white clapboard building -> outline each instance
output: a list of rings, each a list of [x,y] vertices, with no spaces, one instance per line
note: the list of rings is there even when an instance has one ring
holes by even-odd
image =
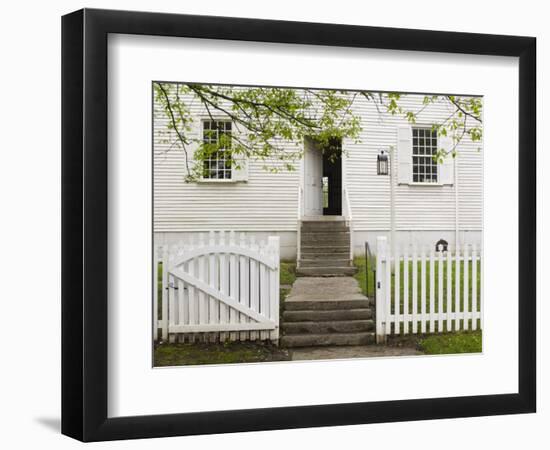
[[[431,156],[437,148],[452,148],[452,140],[431,130],[432,124],[446,119],[452,112],[451,106],[445,102],[423,105],[423,95],[405,95],[399,101],[405,110],[421,111],[414,125],[400,114],[392,115],[364,98],[354,100],[353,112],[361,118],[362,131],[358,140],[343,140],[341,157],[329,161],[309,138],[301,142],[285,142],[289,151],[303,150],[303,158],[297,163],[295,171],[282,170],[276,173],[265,170],[266,161],[248,160],[237,170],[212,161],[212,170],[203,179],[191,182],[186,181],[187,170],[184,152],[175,145],[176,138],[166,139],[168,118],[158,104],[154,106],[154,234],[156,243],[172,243],[189,239],[191,234],[222,230],[255,234],[259,241],[273,235],[280,237],[282,258],[303,260],[331,254],[335,260],[349,260],[351,255],[364,255],[366,241],[374,248],[377,236],[386,236],[400,246],[406,245],[433,246],[443,238],[452,248],[457,244],[481,244],[482,226],[483,153],[480,142],[472,142],[467,135],[459,142],[457,158],[446,158],[443,163],[435,163]],[[189,104],[195,119],[190,134],[199,140],[212,125],[234,132],[237,127],[221,114],[210,116],[199,101],[189,98]],[[378,175],[378,159],[381,154],[390,155],[389,175]]]

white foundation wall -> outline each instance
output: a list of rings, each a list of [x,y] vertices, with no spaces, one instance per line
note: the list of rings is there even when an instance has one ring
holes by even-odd
[[[237,243],[241,232],[254,237],[258,243],[263,241],[267,242],[268,236],[278,236],[280,239],[280,254],[282,260],[295,260],[297,255],[297,232],[265,231],[232,230],[236,233]],[[195,243],[199,240],[201,233],[206,242],[208,239],[208,233],[202,232],[156,232],[154,236],[154,241],[155,245],[175,245],[188,244],[192,239]],[[221,231],[218,228],[213,231]]]
[[[416,245],[419,251],[423,247],[428,251],[431,249],[436,249],[436,243],[441,239],[446,240],[452,252],[456,248],[454,230],[432,230],[428,231],[408,230],[395,231],[396,246],[401,254],[403,248],[407,246],[410,255],[412,245]],[[377,237],[382,236],[386,237],[389,245],[391,241],[391,233],[387,230],[359,231],[353,231],[352,239],[353,243],[354,256],[364,256],[365,252],[365,242],[368,242],[372,253],[376,254]],[[470,245],[475,244],[478,249],[482,248],[482,235],[481,231],[461,231],[459,234],[459,245],[469,244]]]
[[[423,246],[427,249],[433,248],[440,239],[445,239],[453,250],[455,246],[455,230],[440,230],[424,231],[412,230],[406,231],[402,230],[395,233],[396,242],[399,248],[406,246],[417,245],[419,249]],[[253,235],[258,242],[267,241],[268,236],[278,236],[280,240],[281,260],[295,260],[297,255],[297,232],[257,231],[236,230],[237,240],[240,232],[244,232],[248,236]],[[390,232],[386,230],[380,230],[366,231],[354,230],[352,236],[354,251],[354,256],[364,256],[365,250],[365,242],[369,243],[371,250],[375,255],[377,236],[385,236],[390,242]],[[155,234],[155,245],[175,245],[188,243],[192,240],[198,242],[201,232],[161,232]],[[475,244],[482,249],[482,233],[478,231],[460,231],[459,236],[460,245],[467,244]],[[204,239],[208,240],[208,234],[202,232]]]

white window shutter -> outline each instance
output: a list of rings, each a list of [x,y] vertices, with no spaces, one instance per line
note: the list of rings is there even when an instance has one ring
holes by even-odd
[[[410,184],[412,180],[412,128],[409,126],[399,126],[398,129],[397,162],[398,160],[397,177],[398,184]]]
[[[231,179],[234,181],[248,181],[248,159],[244,156],[240,155],[235,157],[235,162],[240,167],[232,166],[232,175]]]
[[[232,167],[232,175],[231,177],[232,181],[240,181],[238,182],[248,181],[248,158],[241,153],[233,156],[235,163],[238,167],[234,165]],[[246,133],[241,130],[239,126],[233,122],[233,129],[232,131],[234,135],[238,135],[241,140],[246,140],[247,138]]]
[[[444,149],[447,153],[443,161],[438,164],[439,172],[439,183],[446,185],[452,185],[454,182],[454,169],[455,159],[450,153],[453,148],[453,141],[451,137],[447,136],[439,136],[438,141],[438,149]]]

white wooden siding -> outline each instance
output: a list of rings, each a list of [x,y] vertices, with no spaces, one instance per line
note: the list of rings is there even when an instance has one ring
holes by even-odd
[[[388,230],[390,225],[390,177],[376,175],[377,155],[380,149],[388,150],[391,145],[395,148],[394,161],[395,205],[396,230],[453,230],[455,225],[455,185],[410,185],[398,184],[397,128],[401,125],[408,125],[408,121],[401,116],[393,116],[387,113],[380,114],[374,104],[363,99],[357,99],[355,111],[362,117],[362,132],[358,143],[345,140],[344,147],[349,154],[345,164],[345,179],[348,186],[354,221],[354,230]],[[478,151],[482,143],[472,143],[466,136],[458,147],[458,168],[460,229],[481,231],[482,213],[482,151]],[[417,119],[417,126],[428,125],[449,117],[450,111],[444,104],[434,104],[426,108]],[[416,111],[421,109],[423,95],[409,95],[402,97],[399,103],[406,110]]]
[[[248,161],[248,178],[246,182],[201,182],[186,183],[184,153],[161,139],[166,129],[167,117],[156,107],[154,122],[154,232],[184,232],[217,229],[248,231],[295,231],[298,188],[300,181],[300,166],[293,172],[268,173],[261,168],[270,162],[260,161]],[[409,124],[404,118],[386,113],[380,114],[372,102],[356,98],[354,113],[361,114],[363,131],[358,142],[344,141],[343,146],[347,154],[343,167],[345,183],[348,187],[354,221],[354,229],[363,231],[388,230],[390,226],[389,196],[390,192],[389,177],[376,175],[376,159],[380,149],[388,150],[391,145],[397,150],[397,127]],[[455,185],[435,186],[398,185],[395,171],[396,230],[453,230],[455,225]],[[465,137],[459,148],[458,167],[460,230],[481,231],[482,213],[482,151],[478,151],[482,144],[471,142]],[[419,115],[418,126],[428,125],[448,117],[449,111],[446,105],[430,105]],[[405,109],[416,111],[422,107],[423,95],[408,95],[399,100]],[[201,120],[209,117],[196,100],[190,107],[196,119],[193,133],[199,138]],[[302,143],[286,142],[285,147],[294,152]],[[398,155],[394,154],[394,161],[398,162]]]
[[[296,221],[297,189],[300,177],[299,170],[292,172],[268,173],[261,167],[281,162],[261,161],[248,161],[248,174],[247,181],[231,182],[223,181],[185,182],[186,171],[184,151],[169,144],[176,140],[174,135],[168,135],[168,143],[162,142],[168,119],[158,105],[154,112],[154,232],[204,231],[216,229],[247,231],[296,231]],[[191,105],[191,111],[196,118],[192,133],[194,137],[200,138],[202,131],[201,124],[203,120],[208,120],[208,112],[195,100]],[[290,151],[297,151],[297,143],[281,143]],[[217,114],[215,118],[224,118]]]

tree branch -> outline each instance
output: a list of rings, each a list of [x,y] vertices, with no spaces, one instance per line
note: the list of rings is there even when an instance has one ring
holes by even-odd
[[[273,107],[269,105],[264,102],[255,102],[251,100],[245,99],[241,99],[229,96],[207,88],[203,88],[203,90],[214,96],[221,98],[234,103],[235,104],[244,103],[252,106],[256,108],[265,108],[280,117],[284,119],[292,120],[304,126],[320,129],[320,127],[312,123],[309,123],[298,117],[279,107]]]
[[[475,115],[467,111],[457,102],[449,96],[445,96],[448,100],[450,102],[460,111],[467,116],[471,117],[480,123],[482,123],[481,119]]]
[[[166,104],[173,127],[174,131],[175,131],[182,146],[183,152],[184,150],[186,168],[189,174],[188,155],[186,145],[188,143],[186,139],[180,132],[177,125],[177,122],[174,115],[168,94],[164,87],[163,88],[162,83],[157,83],[166,100]]]

